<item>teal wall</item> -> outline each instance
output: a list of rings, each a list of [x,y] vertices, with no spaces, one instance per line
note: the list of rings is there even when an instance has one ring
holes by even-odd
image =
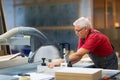
[[[6,22],[8,27],[8,30],[15,27],[20,26],[38,27],[47,27],[54,26],[58,27],[63,26],[72,26],[73,21],[77,19],[78,17],[78,4],[77,2],[71,3],[72,2],[67,3],[63,3],[52,5],[38,5],[24,6],[26,5],[20,6],[14,6],[13,0],[4,0],[4,6]],[[48,38],[51,42],[51,43],[55,44],[65,42],[70,43],[72,51],[73,50],[75,50],[77,45],[77,38],[74,32],[74,30],[41,30]],[[28,2],[35,1],[37,0],[16,0],[16,3],[23,3]]]

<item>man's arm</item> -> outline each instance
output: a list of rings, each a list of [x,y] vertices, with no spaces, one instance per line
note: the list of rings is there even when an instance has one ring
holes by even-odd
[[[78,52],[72,53],[69,57],[69,59],[72,64],[78,62],[82,57],[84,55],[89,52],[89,50],[82,48],[81,48],[76,51]],[[64,62],[64,59],[60,59],[56,62],[53,62],[49,64],[48,65],[49,68],[52,68],[56,66],[60,66],[61,63]]]
[[[72,64],[77,62],[80,61],[80,60],[85,54],[89,52],[89,50],[82,48],[81,48],[77,50],[78,51],[74,53],[69,56],[69,60],[70,60]]]

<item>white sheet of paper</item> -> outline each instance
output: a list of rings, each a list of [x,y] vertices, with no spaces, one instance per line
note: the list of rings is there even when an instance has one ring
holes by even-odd
[[[30,72],[32,73],[28,73],[26,74],[30,74],[30,80],[54,80],[54,76],[47,74],[34,72]],[[23,76],[14,75],[16,76],[12,76],[18,78],[22,77]]]
[[[54,76],[42,73],[38,73],[34,72],[35,73],[27,73],[30,74],[30,80],[48,80],[54,78]]]

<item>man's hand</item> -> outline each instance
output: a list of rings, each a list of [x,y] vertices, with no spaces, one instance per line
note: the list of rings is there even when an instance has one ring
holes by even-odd
[[[65,61],[62,59],[57,60],[59,61],[49,63],[48,66],[49,68],[53,68],[59,66],[61,66],[59,65]]]

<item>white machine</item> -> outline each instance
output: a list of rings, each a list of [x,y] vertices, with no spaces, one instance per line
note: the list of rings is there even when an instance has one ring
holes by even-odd
[[[41,58],[52,59],[60,58],[59,50],[53,45],[47,45],[50,43],[47,38],[43,33],[36,29],[31,27],[18,27],[14,28],[1,35],[0,36],[0,45],[30,45],[31,47],[31,51],[28,58],[28,62],[31,63],[39,61],[41,61]],[[23,38],[13,37],[19,34],[20,35],[27,35],[31,37],[29,38],[21,37]]]

